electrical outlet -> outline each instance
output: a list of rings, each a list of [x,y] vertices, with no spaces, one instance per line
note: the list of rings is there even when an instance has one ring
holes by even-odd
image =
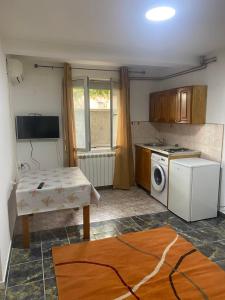
[[[31,169],[30,165],[28,164],[30,163],[24,162],[18,162],[18,170],[21,171],[27,171]]]
[[[23,170],[27,168],[26,167],[25,163],[19,162],[18,164],[18,168],[19,170]]]

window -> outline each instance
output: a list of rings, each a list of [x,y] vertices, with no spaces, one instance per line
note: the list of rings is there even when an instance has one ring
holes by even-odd
[[[90,80],[87,78],[82,79],[77,79],[73,81],[73,95],[75,114],[76,140],[78,150],[85,151],[89,151],[93,149],[113,148],[116,144],[117,122],[118,114],[117,105],[119,94],[118,84],[110,80]]]

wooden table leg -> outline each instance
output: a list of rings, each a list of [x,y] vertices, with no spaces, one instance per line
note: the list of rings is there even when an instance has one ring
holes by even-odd
[[[89,206],[84,206],[83,209],[83,237],[85,240],[89,240],[90,238],[90,206],[88,205]]]
[[[30,240],[29,225],[29,216],[27,215],[23,215],[25,216],[22,216],[23,233],[23,244],[24,248],[29,248],[30,246]]]

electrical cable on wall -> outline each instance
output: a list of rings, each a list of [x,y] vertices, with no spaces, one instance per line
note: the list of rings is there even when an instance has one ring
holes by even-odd
[[[62,167],[62,163],[63,165],[62,160],[60,149],[59,140],[57,140],[56,143],[56,147],[57,155],[58,163],[59,167]]]
[[[60,165],[61,161],[60,163],[60,158],[59,153],[57,140],[55,144],[56,146],[56,153],[57,157],[58,167],[62,166]]]
[[[34,151],[33,146],[31,141],[30,139],[31,151],[30,156],[31,160],[34,164],[38,165],[38,169],[40,169],[40,162],[34,158],[33,157],[33,149]]]

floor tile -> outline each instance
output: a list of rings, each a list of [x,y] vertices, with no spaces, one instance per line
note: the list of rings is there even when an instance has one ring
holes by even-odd
[[[57,291],[56,282],[55,278],[53,278],[45,280],[45,292],[46,300],[54,300],[58,299],[58,295]]]
[[[186,222],[176,217],[172,216],[173,217],[169,217],[167,221],[167,224],[171,226],[178,232],[185,232],[193,230],[190,225]]]
[[[84,241],[84,239],[83,238],[75,237],[71,237],[69,238],[70,244],[79,243],[85,242]]]
[[[188,241],[192,243],[194,246],[201,245],[202,245],[203,239],[202,235],[199,232],[192,230],[191,231],[179,232],[180,235]]]
[[[67,233],[65,228],[63,227],[64,228],[60,228],[49,230],[41,231],[41,240],[44,241],[57,241],[67,239]]]
[[[36,282],[32,282],[32,283],[15,286],[7,289],[6,300],[44,300],[44,290],[43,281],[38,281]]]
[[[149,220],[146,220],[138,216],[134,216],[133,218],[132,216],[132,220],[135,222],[135,226],[136,228],[140,228],[140,230],[144,230],[149,228]]]
[[[118,235],[118,232],[117,234],[114,230],[113,232],[103,232],[95,235],[95,239],[97,240],[105,238],[113,237]]]
[[[66,227],[67,236],[69,239],[70,243],[82,242],[83,240],[83,226],[69,226],[71,227]],[[98,232],[98,229],[95,229],[101,227],[100,225],[97,227],[90,227],[90,240],[94,240],[95,238],[94,234],[96,233],[94,232]],[[100,228],[99,231],[101,231]]]
[[[63,240],[60,240],[56,239],[58,240],[43,241],[42,244],[42,249],[43,257],[44,259],[49,258],[53,257],[52,256],[52,247],[62,246],[68,244],[69,244],[69,242],[67,238]]]
[[[23,248],[23,235],[19,234],[20,235],[16,235],[13,237],[12,246],[12,247],[17,248]],[[36,245],[41,242],[41,237],[40,232],[33,232],[31,233],[30,234],[30,245],[36,244],[34,245]]]
[[[125,227],[135,226],[136,224],[134,220],[133,221],[133,217],[128,217],[126,218],[121,218],[114,220],[114,223],[117,227],[117,225],[121,225]]]
[[[66,231],[67,235],[69,238],[72,237],[76,237],[80,238],[82,236],[81,231],[81,226],[68,226],[70,227],[66,227]]]
[[[111,222],[108,223],[108,224],[104,222],[103,224],[96,226],[91,226],[91,232],[94,234],[98,234],[104,232],[114,232],[112,231],[116,232],[116,228],[115,223]]]
[[[225,243],[219,242],[214,242],[212,243],[204,243],[201,245],[196,247],[201,251],[201,252],[212,260],[214,261],[225,260]]]
[[[200,228],[195,230],[195,232],[197,232],[201,235],[203,240],[206,241],[217,241],[225,238],[225,234],[219,229],[221,228],[213,227],[207,227],[203,228]]]
[[[151,229],[156,228],[158,227],[167,225],[168,218],[172,215],[167,211],[167,212],[160,213],[156,214],[148,215],[138,216],[138,218],[140,218],[145,221],[144,226],[142,226],[142,229]]]
[[[46,279],[50,278],[55,277],[54,267],[53,260],[52,258],[47,258],[49,259],[44,259],[43,261],[44,271],[44,275],[45,279]]]
[[[124,227],[126,228],[120,227],[122,228],[118,229],[118,234],[115,234],[114,236],[128,233],[133,232],[137,232],[141,230],[140,227],[134,226],[130,227]],[[144,231],[144,228],[143,229]]]
[[[223,269],[224,269],[225,272],[225,260],[220,260],[222,261],[216,261],[217,264]]]
[[[29,249],[24,249],[23,247],[17,248],[12,248],[10,263],[11,265],[15,264],[28,262],[36,260],[40,260],[42,258],[41,249],[41,244],[39,243],[37,244],[32,244]]]
[[[135,222],[133,218],[124,218],[122,219],[114,220],[115,224],[116,231],[120,234],[123,233],[135,231],[139,231],[143,228],[136,222]]]
[[[16,285],[20,285],[25,283],[29,283],[34,281],[38,281],[42,279],[43,279],[42,265],[42,261],[40,260],[31,263],[31,262],[20,264],[10,266],[9,272],[8,285],[10,287]]]
[[[208,220],[202,220],[198,221],[190,222],[189,225],[191,228],[191,229],[195,230],[196,229],[203,229],[207,227],[213,228],[212,227],[214,226],[212,222],[211,224]]]
[[[220,217],[210,219],[204,220],[207,224],[214,226],[223,225],[225,226],[225,217],[223,216],[218,216]]]
[[[0,289],[0,299],[3,300],[4,300],[5,294],[5,290],[4,289]]]

